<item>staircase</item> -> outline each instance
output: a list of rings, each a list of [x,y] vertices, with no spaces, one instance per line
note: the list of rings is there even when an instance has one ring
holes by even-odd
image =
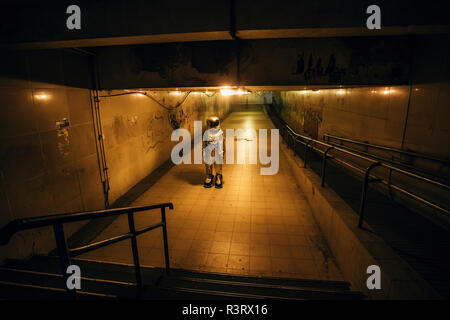
[[[165,274],[165,269],[159,268],[141,267],[142,274],[145,285],[143,292],[139,294],[134,283],[135,277],[133,266],[84,260],[73,258],[72,263],[81,267],[81,290],[77,290],[77,299],[83,300],[112,299],[187,299],[191,300],[200,299],[270,299],[274,300],[337,299],[363,299],[363,293],[350,291],[350,284],[346,282],[276,278],[267,278],[200,272],[177,269],[170,269],[170,275]],[[22,260],[7,260],[5,264],[0,267],[0,299],[17,300],[29,299],[36,300],[63,300],[73,298],[66,293],[64,281],[60,272],[60,262],[56,257],[36,256],[26,261]]]

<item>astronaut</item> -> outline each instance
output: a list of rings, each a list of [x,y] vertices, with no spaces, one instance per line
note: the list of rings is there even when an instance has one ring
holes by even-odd
[[[222,188],[223,185],[222,168],[224,152],[223,133],[222,129],[220,127],[220,122],[219,117],[214,116],[207,118],[207,128],[203,136],[203,157],[205,164],[206,171],[206,175],[204,183],[204,188],[211,188],[214,180],[213,167],[215,171],[215,188]]]

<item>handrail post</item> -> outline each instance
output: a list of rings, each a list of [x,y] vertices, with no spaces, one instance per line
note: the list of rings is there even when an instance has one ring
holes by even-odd
[[[293,149],[294,157],[296,156],[297,152],[296,153],[297,146],[297,142],[298,142],[296,138],[294,136],[293,139]]]
[[[370,165],[366,170],[364,174],[364,178],[361,195],[360,204],[359,214],[358,227],[362,228],[363,221],[364,217],[365,206],[367,195],[368,185],[370,177],[370,174],[371,170],[378,166],[382,165],[381,164],[380,162],[375,162]]]
[[[292,136],[292,147],[294,155],[295,157],[296,151],[295,152],[297,141],[295,136],[293,134]]]
[[[63,225],[60,223],[58,223],[53,225],[54,234],[57,247],[57,250],[60,262],[61,267],[61,271],[64,281],[64,285],[69,296],[75,299],[77,298],[76,289],[70,289],[67,285],[68,276],[67,272],[67,268],[71,265],[71,261],[66,239],[65,237]]]
[[[321,182],[321,186],[324,187],[325,185],[325,178],[326,166],[328,155],[327,155],[330,150],[335,149],[333,148],[335,147],[331,146],[324,151],[323,156],[322,167]]]
[[[313,141],[311,140],[310,140],[305,143],[304,158],[304,168],[308,167],[307,166],[308,150],[309,143]]]
[[[170,272],[170,263],[168,246],[167,227],[165,211],[165,207],[161,207],[161,215],[163,226],[162,225],[163,230],[163,234],[164,248],[165,261],[166,273],[169,274]]]
[[[134,212],[132,211],[128,213],[129,230],[132,235],[131,239],[130,237],[131,242],[133,257],[135,272],[136,281],[136,285],[138,289],[138,294],[140,294],[141,293],[143,289],[143,285],[141,272],[139,258],[137,240],[136,236],[136,232],[134,218]]]

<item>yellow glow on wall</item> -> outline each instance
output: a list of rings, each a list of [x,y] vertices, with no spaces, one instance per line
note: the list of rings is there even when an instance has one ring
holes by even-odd
[[[41,94],[35,94],[34,97],[38,100],[46,100],[50,98],[50,96],[44,93],[39,93]]]
[[[250,94],[250,92],[239,89],[238,88],[237,94],[240,95],[246,94]]]
[[[222,96],[228,96],[233,95],[235,94],[234,90],[225,88],[223,89],[221,89],[220,92]]]
[[[240,88],[236,89],[238,90],[232,89],[229,86],[225,86],[220,89],[220,92],[222,96],[239,95],[249,94],[251,93],[247,90]]]

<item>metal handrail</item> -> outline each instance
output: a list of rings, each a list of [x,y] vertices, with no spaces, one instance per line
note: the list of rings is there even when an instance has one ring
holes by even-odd
[[[353,142],[357,144],[366,145],[370,147],[376,148],[387,151],[391,150],[405,155],[414,156],[417,158],[427,159],[432,161],[439,162],[444,166],[448,166],[449,161],[443,159],[435,158],[417,153],[409,152],[387,147],[375,145],[367,144],[349,139],[336,137],[326,134],[324,136],[324,140],[333,145],[361,154],[366,155],[378,161],[381,161],[405,168],[412,171],[423,174],[443,182],[448,182],[449,180],[447,176],[437,176],[436,173],[423,168],[400,161],[389,159],[370,153],[366,151],[357,150],[348,146],[342,145],[342,143],[338,143],[330,141],[329,137],[336,139],[341,139],[345,141]]]
[[[332,142],[328,142],[331,144],[335,146],[339,146],[346,149],[350,151],[357,152],[355,153],[366,155],[378,161],[382,161],[398,166],[406,168],[409,170],[429,176],[435,178],[437,178],[443,181],[447,181],[449,180],[445,177],[436,177],[436,174],[434,173],[419,167],[412,165],[407,164],[403,162],[389,159],[373,154],[372,154],[358,150],[342,145]]]
[[[165,208],[173,209],[173,203],[164,203],[154,205],[140,206],[120,208],[101,210],[80,212],[75,212],[28,218],[13,220],[0,229],[0,245],[6,245],[14,234],[20,231],[49,226],[53,226],[56,243],[61,266],[61,271],[65,284],[68,277],[66,270],[71,264],[71,258],[87,252],[101,248],[127,239],[131,240],[137,288],[139,293],[143,290],[143,285],[139,260],[137,241],[137,236],[162,226],[163,231],[164,251],[166,272],[168,273],[170,269],[167,234],[167,230]],[[68,248],[63,226],[65,223],[69,223],[81,221],[122,215],[123,213],[128,215],[129,232],[103,240],[91,243],[75,248]],[[161,222],[140,230],[135,230],[134,213],[146,211],[156,209],[161,209]],[[76,297],[76,289],[70,289],[66,287],[68,293]]]
[[[368,143],[354,140],[348,138],[340,137],[329,134],[324,134],[324,140],[331,143],[330,139],[338,140],[342,142],[346,142],[355,144],[367,147],[381,150],[390,152],[394,152],[400,154],[414,157],[419,158],[430,160],[441,163],[446,165],[450,165],[450,160],[439,158],[424,154],[420,153],[413,152],[401,150],[394,148],[378,145]]]
[[[376,182],[384,184],[391,190],[391,188],[408,196],[428,206],[437,210],[450,217],[450,210],[392,183],[391,178],[387,180],[381,179],[373,175],[371,171],[378,167],[383,167],[390,170],[390,174],[394,171],[440,188],[450,192],[450,185],[423,176],[419,174],[407,171],[383,162],[375,160],[344,148],[303,135],[296,132],[283,120],[271,110],[268,113],[275,117],[285,141],[289,146],[289,141],[293,141],[292,149],[296,151],[296,144],[300,143],[305,146],[304,159],[304,167],[307,168],[308,154],[308,149],[314,150],[322,154],[321,186],[325,187],[326,160],[332,158],[337,162],[354,170],[363,174],[363,181],[360,201],[358,226],[362,227],[364,216],[368,187],[368,183],[372,182]],[[344,160],[336,158],[336,152],[340,152],[357,159],[367,161],[370,165],[364,170],[360,169]],[[335,153],[335,156],[327,155],[331,152]],[[323,150],[315,146],[325,147]]]

